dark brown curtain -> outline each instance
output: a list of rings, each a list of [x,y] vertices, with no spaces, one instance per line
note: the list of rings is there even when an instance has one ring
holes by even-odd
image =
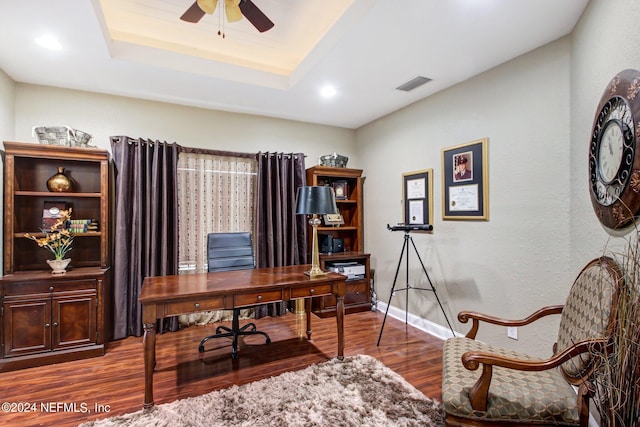
[[[164,142],[131,138],[124,136],[115,136],[110,138],[115,168],[115,224],[113,273],[114,307],[114,339],[120,339],[130,335],[139,336],[143,334],[141,306],[138,301],[144,277],[178,274],[177,205],[177,166],[179,145]],[[159,329],[177,329],[177,318],[163,322]]]
[[[258,167],[256,197],[256,262],[257,268],[305,264],[307,255],[306,223],[304,215],[296,215],[295,210],[297,188],[306,184],[304,153],[288,153],[257,153]],[[286,306],[283,302],[273,304],[266,304],[256,308],[256,317],[282,315],[286,310]]]

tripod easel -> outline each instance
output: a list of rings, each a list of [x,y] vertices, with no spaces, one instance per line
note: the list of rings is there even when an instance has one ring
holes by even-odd
[[[454,337],[455,333],[451,325],[438,296],[435,288],[428,274],[413,240],[410,234],[409,234],[411,230],[423,229],[424,228],[410,227],[391,227],[387,226],[389,230],[393,231],[400,230],[404,230],[404,243],[401,251],[392,286],[389,299],[385,313],[377,344],[379,346],[390,305],[394,292],[407,291],[406,295],[405,310],[405,323],[408,323],[408,290],[423,290],[433,292],[450,329]],[[430,285],[430,288],[424,288],[414,287],[409,284],[409,243],[410,241],[412,246]],[[406,251],[406,279],[405,288],[395,290],[397,278],[405,251]]]

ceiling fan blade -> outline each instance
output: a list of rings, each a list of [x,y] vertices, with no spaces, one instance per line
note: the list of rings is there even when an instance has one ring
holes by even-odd
[[[251,23],[260,32],[264,32],[272,28],[275,24],[250,0],[241,0],[239,6],[242,13]]]
[[[192,23],[196,23],[206,14],[198,5],[195,1],[192,6],[186,10],[184,14],[180,18],[181,20]]]
[[[240,0],[225,0],[225,7],[226,15],[228,22],[235,22],[241,20],[243,16],[239,7]]]

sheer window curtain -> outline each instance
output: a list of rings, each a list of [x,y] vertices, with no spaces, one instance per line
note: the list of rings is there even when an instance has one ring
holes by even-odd
[[[254,199],[257,165],[255,158],[235,155],[216,155],[199,152],[181,152],[178,160],[179,262],[181,272],[207,272],[207,234],[214,232],[229,232],[248,231],[253,233]]]
[[[114,339],[120,339],[130,335],[139,336],[143,334],[141,306],[138,301],[144,278],[150,276],[178,274],[177,232],[178,217],[176,191],[176,173],[179,148],[177,144],[141,139],[134,139],[124,136],[113,136],[111,142],[115,171],[115,212],[113,277],[114,305]],[[177,319],[167,319],[159,329],[177,329]]]
[[[180,274],[207,272],[207,234],[214,232],[229,232],[250,231],[255,237],[254,222],[254,206],[257,166],[255,154],[196,149],[182,147],[178,161],[178,192],[179,266]],[[219,310],[180,316],[179,321],[180,325],[201,324],[231,319],[231,310]],[[253,310],[242,310],[242,317],[249,317]]]

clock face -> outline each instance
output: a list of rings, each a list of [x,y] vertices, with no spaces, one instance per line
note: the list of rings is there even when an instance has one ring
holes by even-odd
[[[637,145],[640,139],[637,135],[640,116],[640,72],[635,70],[625,70],[614,77],[602,97],[594,120],[589,151],[589,178],[591,200],[599,220],[607,227],[613,229],[626,226],[640,211],[640,150]]]
[[[612,184],[614,180],[618,177],[618,172],[622,166],[627,166],[621,164],[623,157],[623,150],[625,147],[625,143],[622,128],[622,124],[616,120],[608,121],[606,128],[603,130],[600,142],[598,158],[600,175],[604,184]]]

